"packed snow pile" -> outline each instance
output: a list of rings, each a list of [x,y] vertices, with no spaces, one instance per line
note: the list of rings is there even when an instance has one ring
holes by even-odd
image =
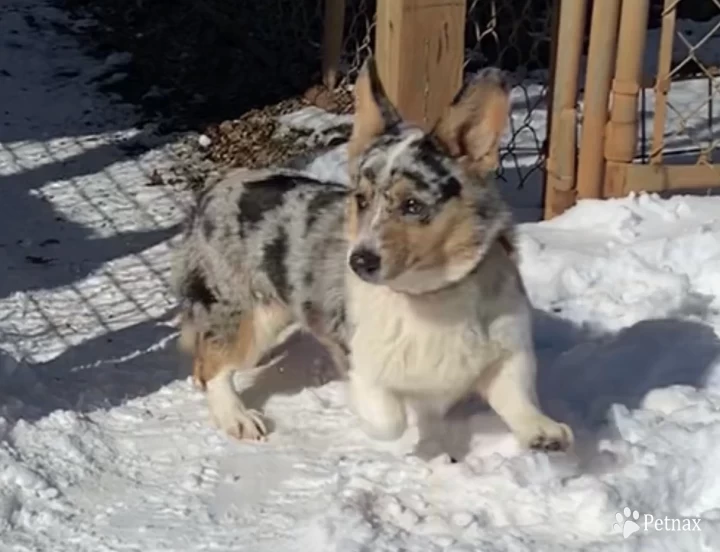
[[[376,443],[361,433],[346,405],[342,383],[327,380],[326,361],[313,345],[294,339],[286,362],[247,399],[250,406],[263,407],[275,425],[267,443],[235,442],[211,426],[203,395],[189,384],[187,362],[175,350],[174,301],[167,286],[170,255],[189,197],[167,186],[149,186],[155,173],[173,165],[173,147],[148,129],[127,128],[133,116],[94,89],[98,73],[118,71],[115,57],[102,67],[80,55],[72,39],[55,33],[52,24],[63,16],[41,0],[10,0],[0,7],[0,102],[6,111],[0,122],[0,221],[0,471],[0,549],[4,552],[191,551],[306,552],[410,551],[414,552],[720,551],[720,219],[720,198],[636,196],[610,201],[583,201],[558,219],[520,225],[521,271],[534,306],[540,397],[549,414],[574,426],[577,442],[573,453],[549,455],[522,450],[496,416],[477,403],[460,404],[447,422],[447,450],[428,461],[416,455],[417,432],[412,429],[397,443]],[[313,161],[308,170],[344,181],[345,151],[342,145]],[[507,186],[507,196],[524,210],[532,204]]]

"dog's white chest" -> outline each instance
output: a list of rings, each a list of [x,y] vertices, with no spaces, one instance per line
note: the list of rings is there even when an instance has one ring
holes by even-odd
[[[354,330],[351,340],[351,355],[352,369],[362,374],[363,378],[401,393],[424,394],[461,395],[475,383],[485,368],[497,360],[500,348],[490,340],[475,297],[462,294],[429,304],[419,306],[404,296],[389,291],[382,287],[359,283],[352,286],[349,307]]]

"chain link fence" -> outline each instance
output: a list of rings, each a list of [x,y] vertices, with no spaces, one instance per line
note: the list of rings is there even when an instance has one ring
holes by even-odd
[[[547,104],[552,28],[552,0],[467,0],[465,43],[466,47],[464,69],[467,76],[488,65],[498,66],[512,73],[515,85],[513,92],[513,110],[509,132],[502,144],[500,178],[515,183],[521,187],[529,180],[540,176],[539,169],[543,166],[546,136]],[[364,60],[374,47],[376,0],[348,0],[346,6],[343,54],[341,62],[342,86],[352,84]]]
[[[720,100],[720,0],[674,0],[655,7],[646,48],[646,67],[649,74],[647,79],[655,88],[645,87],[642,95],[643,135],[642,139],[641,162],[680,164],[702,164],[713,170],[719,170],[712,163],[720,163],[718,130],[716,121],[718,104]],[[667,92],[658,94],[658,88]]]
[[[511,72],[515,82],[512,99],[512,109],[509,132],[501,146],[501,166],[499,174],[500,179],[516,184],[519,189],[530,183],[540,194],[546,149],[548,113],[548,100],[553,29],[553,0],[473,0],[468,3],[465,43],[466,47],[465,71],[474,71],[488,65],[494,65]]]
[[[320,88],[325,0],[273,0],[251,1],[205,0],[56,0],[78,16],[78,26],[100,56],[121,51],[130,61],[123,69],[126,77],[107,83],[108,87],[167,125],[212,130],[224,143],[215,160],[252,165],[280,161],[285,155],[275,154],[263,142],[271,132],[277,116],[309,102],[333,112],[347,113],[353,108],[349,90],[365,58],[373,50],[377,0],[346,0],[339,87],[331,93]],[[467,0],[466,71],[472,72],[486,65],[498,65],[514,73],[519,84],[513,92],[513,113],[510,136],[504,143],[504,170],[510,167],[521,176],[520,183],[541,164],[538,157],[543,152],[551,25],[551,0]],[[243,117],[247,124],[233,124]]]
[[[647,82],[652,84],[656,78],[667,78],[670,83],[669,95],[655,97],[650,84],[644,89],[642,98],[641,157],[643,161],[664,152],[665,162],[688,163],[688,154],[695,162],[708,164],[720,162],[716,124],[720,87],[720,0],[650,0],[649,37],[646,47],[644,68]],[[551,57],[556,3],[552,0],[467,0],[465,43],[466,47],[464,69],[468,74],[491,64],[512,72],[515,81],[510,128],[502,144],[500,178],[522,187],[527,184],[540,189],[546,152]],[[347,0],[343,64],[344,84],[352,83],[363,61],[373,46],[375,0]],[[659,48],[662,24],[670,16],[674,18],[672,58],[666,74],[658,74]],[[593,1],[588,3],[586,42],[590,21]],[[652,123],[663,126],[663,131],[652,136]],[[666,111],[667,115],[659,119],[658,114]],[[666,102],[666,109],[658,104]]]
[[[332,93],[320,88],[325,0],[269,0],[236,2],[225,0],[57,0],[81,15],[87,14],[101,24],[83,29],[100,53],[126,52],[130,61],[126,77],[109,85],[154,116],[161,116],[164,120],[181,119],[192,128],[214,128],[223,145],[215,160],[247,165],[273,163],[285,157],[265,145],[279,115],[311,103],[333,112],[348,113],[352,108],[350,88],[365,58],[374,48],[377,0],[346,0],[339,86]],[[555,15],[554,0],[467,0],[465,72],[471,73],[487,65],[498,66],[514,74],[510,127],[502,144],[500,178],[523,188],[524,184],[541,185],[546,151],[552,39]],[[716,17],[720,11],[720,0],[651,0],[650,34],[657,37],[647,45],[647,68],[657,64],[660,24],[669,9],[677,16],[674,60],[669,77],[673,83],[667,106],[667,123],[685,137],[665,140],[662,151],[705,147],[704,155],[712,157],[707,138],[714,116],[718,51]],[[699,84],[680,84],[680,79],[693,75],[706,79],[702,95]],[[643,158],[651,156],[650,129],[644,127]],[[697,98],[681,94],[682,87],[692,87]],[[652,109],[654,98],[644,96],[645,108]],[[244,118],[249,124],[228,124]],[[648,69],[649,80],[657,73]],[[294,151],[287,143],[282,148]]]

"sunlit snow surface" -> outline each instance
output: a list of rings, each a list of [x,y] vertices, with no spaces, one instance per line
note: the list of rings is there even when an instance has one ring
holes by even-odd
[[[170,252],[190,197],[167,186],[147,187],[152,172],[174,164],[171,145],[132,125],[133,115],[95,90],[92,79],[119,71],[120,54],[101,64],[83,57],[70,37],[56,34],[51,24],[64,16],[41,0],[7,0],[0,8],[0,183],[0,348],[0,550],[53,552],[150,551],[346,552],[375,551],[718,551],[720,542],[720,198],[638,196],[614,201],[585,201],[554,221],[520,225],[521,270],[534,306],[540,395],[547,412],[574,425],[578,442],[573,454],[549,456],[520,450],[501,422],[480,405],[468,404],[452,414],[446,437],[457,464],[442,455],[429,463],[413,454],[417,434],[412,428],[398,443],[374,443],[360,432],[346,406],[340,382],[323,383],[327,364],[306,344],[293,345],[291,358],[270,383],[283,391],[267,399],[265,410],[276,426],[266,444],[234,442],[211,426],[203,396],[187,381],[187,363],[174,351],[173,298],[167,287]],[[626,506],[644,515],[700,518],[701,532],[638,531],[625,540],[612,525]],[[531,185],[519,193],[510,182],[504,190],[522,221],[537,215],[539,193]],[[310,163],[317,175],[345,180],[342,145]],[[294,113],[286,124],[328,125],[329,117]],[[691,82],[677,89],[675,102],[698,91]],[[542,131],[545,111],[532,114],[532,124]],[[266,388],[247,400],[264,401]],[[127,144],[149,143],[146,153]],[[522,120],[529,115],[517,109],[512,118]]]

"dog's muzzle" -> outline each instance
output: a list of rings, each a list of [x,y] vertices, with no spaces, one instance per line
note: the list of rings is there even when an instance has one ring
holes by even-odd
[[[381,257],[369,249],[363,248],[354,251],[349,258],[349,264],[352,270],[362,279],[369,282],[376,282],[380,274],[381,262]]]

